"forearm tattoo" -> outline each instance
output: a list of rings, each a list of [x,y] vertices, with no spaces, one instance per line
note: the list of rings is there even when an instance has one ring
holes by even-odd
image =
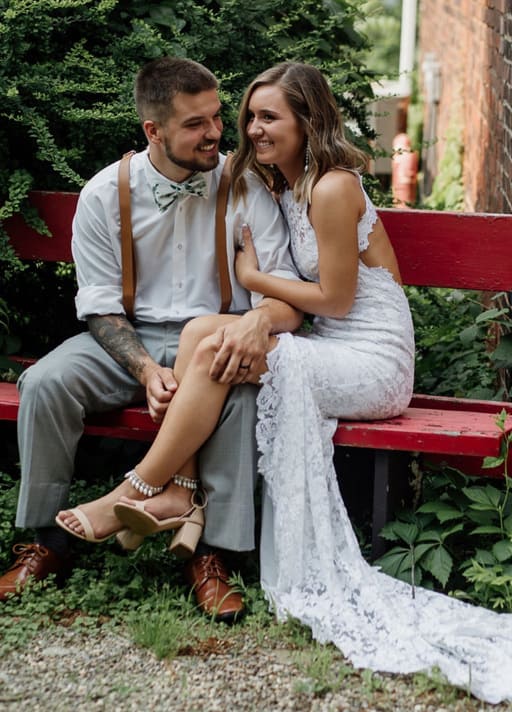
[[[140,376],[149,357],[130,321],[124,315],[103,315],[101,316],[92,316],[87,319],[90,332],[95,339],[116,362],[125,369],[135,378],[140,381]]]

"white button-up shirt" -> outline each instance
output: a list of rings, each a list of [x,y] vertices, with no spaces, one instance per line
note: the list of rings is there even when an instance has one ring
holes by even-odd
[[[208,198],[186,195],[161,213],[152,196],[151,185],[164,177],[151,164],[147,151],[134,154],[130,162],[131,211],[137,279],[135,301],[135,319],[148,322],[180,321],[187,318],[219,312],[221,300],[215,249],[215,213],[217,189],[225,158],[221,156],[219,167],[204,174],[208,188]],[[72,252],[76,265],[79,290],[75,299],[78,318],[85,320],[89,315],[123,314],[120,223],[118,193],[118,162],[107,167],[94,176],[82,190],[73,222]],[[241,225],[244,221],[251,227],[261,270],[283,277],[298,279],[288,249],[288,232],[278,207],[265,187],[253,176],[248,176],[248,197],[234,206],[230,196],[226,217],[227,252],[233,294],[230,311],[246,310],[260,302],[261,295],[249,294],[236,280],[234,269],[235,246],[240,238]]]

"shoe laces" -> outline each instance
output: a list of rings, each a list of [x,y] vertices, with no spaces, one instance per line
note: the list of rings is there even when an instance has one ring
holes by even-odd
[[[200,563],[201,572],[204,578],[218,578],[224,581],[227,581],[229,577],[228,573],[221,559],[215,552],[206,556]]]
[[[41,545],[33,543],[34,544],[15,544],[13,547],[13,552],[18,557],[11,568],[12,569],[22,566],[26,566],[30,568],[35,566],[40,558],[43,557],[48,556],[48,549]]]

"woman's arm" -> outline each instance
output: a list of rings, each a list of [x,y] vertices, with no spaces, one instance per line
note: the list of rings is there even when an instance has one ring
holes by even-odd
[[[257,260],[248,226],[243,228],[244,249],[236,257],[236,268],[238,280],[247,288],[284,301],[305,312],[317,315],[341,318],[349,312],[354,299],[357,281],[358,259],[357,224],[365,206],[358,178],[352,174],[344,171],[332,171],[323,176],[313,190],[310,218],[317,240],[319,259],[319,283],[295,282],[259,272]]]

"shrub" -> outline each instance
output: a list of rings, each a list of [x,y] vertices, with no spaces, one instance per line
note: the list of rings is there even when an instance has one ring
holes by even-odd
[[[368,133],[364,107],[371,94],[370,81],[357,55],[366,43],[353,27],[358,12],[349,0],[213,0],[181,0],[166,4],[133,0],[0,0],[0,144],[0,267],[4,276],[0,298],[22,308],[10,313],[10,329],[30,336],[29,342],[41,353],[77,330],[70,313],[64,318],[54,318],[65,299],[70,304],[75,281],[68,273],[55,279],[50,266],[24,268],[12,251],[1,226],[12,213],[23,212],[26,220],[44,234],[44,227],[27,205],[26,197],[31,189],[78,190],[90,176],[131,148],[140,149],[146,144],[133,106],[132,93],[134,74],[145,61],[167,54],[187,56],[207,65],[220,79],[225,121],[224,150],[236,146],[236,113],[242,91],[258,72],[284,58],[315,62],[329,74],[342,106],[362,134]],[[45,305],[44,312],[33,314],[35,302]],[[50,294],[44,282],[55,283],[55,291]]]

